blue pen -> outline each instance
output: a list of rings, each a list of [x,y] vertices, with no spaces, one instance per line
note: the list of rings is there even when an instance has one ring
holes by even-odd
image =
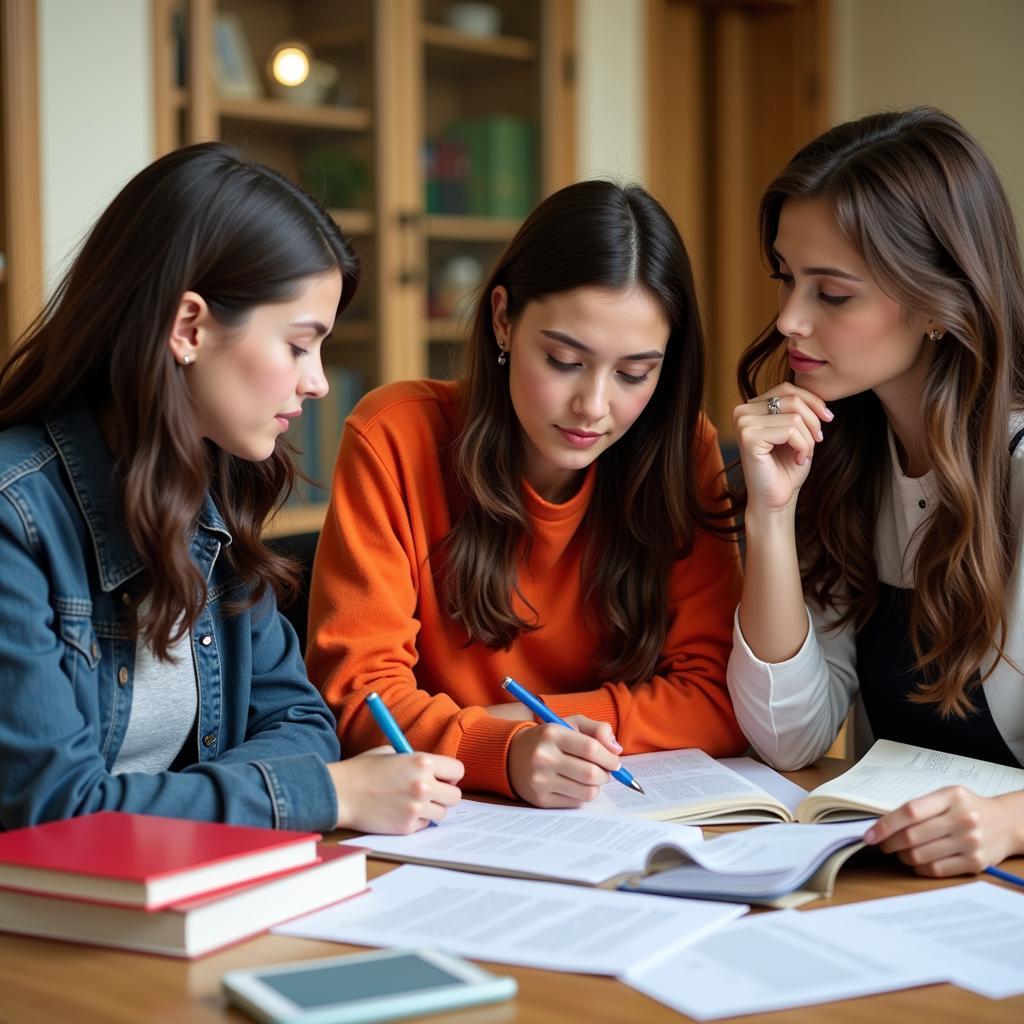
[[[528,691],[510,677],[505,677],[501,684],[502,689],[525,705],[535,716],[548,723],[555,724],[571,729],[572,727],[555,713],[539,698]],[[626,769],[620,766],[617,770],[610,772],[611,776],[622,784],[645,796],[645,791]]]
[[[387,707],[376,692],[370,692],[366,699],[366,703],[377,724],[397,754],[410,754],[414,751]],[[428,819],[428,825],[436,828],[437,822]]]
[[[1006,882],[1022,887],[1024,887],[1024,877],[1019,876],[995,867],[990,867],[985,869],[985,873]]]

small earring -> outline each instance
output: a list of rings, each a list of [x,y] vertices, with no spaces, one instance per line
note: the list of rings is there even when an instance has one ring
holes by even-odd
[[[189,365],[192,361],[192,357],[187,354],[182,357],[181,361],[182,365]]]
[[[929,331],[928,336],[932,342],[939,342],[944,336],[945,333],[942,329],[936,328]]]
[[[504,348],[500,348],[499,354],[497,358],[497,362],[500,367],[504,367],[507,363],[508,359],[508,354]]]

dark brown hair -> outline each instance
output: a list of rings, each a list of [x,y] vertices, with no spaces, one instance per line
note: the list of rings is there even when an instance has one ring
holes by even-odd
[[[494,649],[508,648],[521,632],[542,625],[521,618],[513,608],[520,563],[529,551],[529,522],[522,498],[523,454],[518,421],[511,402],[507,370],[497,364],[498,347],[492,324],[491,293],[499,284],[508,290],[508,315],[514,323],[528,303],[584,286],[642,289],[658,303],[670,327],[665,359],[653,396],[630,430],[597,460],[595,491],[583,524],[587,539],[583,563],[585,612],[598,637],[598,655],[605,678],[633,682],[650,677],[656,669],[667,629],[666,581],[671,561],[691,551],[695,530],[708,522],[698,496],[694,469],[700,443],[696,437],[704,382],[705,351],[689,260],[679,232],[661,205],[639,186],[624,187],[605,181],[588,181],[566,187],[545,200],[528,217],[506,249],[481,292],[468,349],[468,372],[462,388],[462,426],[453,448],[454,489],[466,502],[446,541],[441,567],[446,614],[474,640]]]
[[[1024,287],[1016,230],[1007,197],[986,154],[957,121],[936,109],[923,107],[902,112],[878,114],[834,127],[799,151],[766,192],[760,206],[760,238],[766,262],[778,272],[774,246],[781,210],[788,199],[821,197],[827,200],[844,235],[863,257],[875,282],[909,315],[925,317],[945,328],[925,383],[921,413],[938,491],[938,505],[923,527],[915,564],[911,630],[917,663],[928,679],[914,699],[960,716],[971,708],[970,688],[994,670],[1006,628],[1005,593],[1019,538],[1009,507],[1009,416],[1024,403]],[[875,608],[879,588],[873,540],[883,483],[888,470],[886,416],[875,394],[866,392],[831,403],[837,415],[819,446],[796,506],[804,590],[816,604],[840,611],[839,623],[863,627]],[[745,352],[739,368],[740,389],[747,400],[785,377],[782,334],[772,325]]]
[[[185,539],[194,525],[206,492],[210,492],[234,538],[222,554],[251,589],[242,606],[256,603],[270,585],[283,596],[294,589],[293,564],[264,545],[259,537],[266,517],[288,494],[295,476],[288,446],[280,440],[271,458],[257,463],[234,457],[197,435],[195,412],[182,368],[174,361],[166,341],[184,291],[199,292],[218,321],[228,327],[242,326],[257,305],[288,301],[310,277],[338,269],[344,278],[339,312],[350,302],[359,281],[359,261],[333,221],[311,197],[272,169],[244,160],[223,144],[206,143],[175,151],[151,164],[128,183],[99,218],[58,289],[0,370],[0,428],[48,415],[82,398],[109,421],[122,446],[115,471],[122,488],[126,528],[145,570],[144,592],[150,599],[138,626],[158,657],[166,657],[169,644],[193,627],[206,599],[206,583],[191,559]]]

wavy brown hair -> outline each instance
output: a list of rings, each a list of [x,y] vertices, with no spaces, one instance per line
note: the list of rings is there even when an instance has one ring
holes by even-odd
[[[605,678],[637,682],[655,673],[667,630],[666,578],[672,561],[690,552],[696,529],[710,525],[698,497],[694,468],[699,442],[696,438],[705,374],[705,350],[689,260],[679,232],[661,205],[639,186],[624,187],[605,181],[588,181],[566,187],[545,200],[529,216],[505,250],[480,295],[468,348],[468,371],[461,390],[462,426],[452,448],[453,491],[463,496],[464,505],[443,545],[440,572],[447,615],[475,641],[494,649],[508,648],[522,632],[540,628],[540,623],[522,618],[514,609],[519,565],[530,549],[529,521],[522,497],[523,457],[521,433],[510,395],[507,371],[498,365],[490,295],[499,284],[508,290],[508,315],[514,323],[528,303],[580,287],[640,288],[656,300],[671,328],[665,358],[653,396],[630,430],[597,460],[595,491],[583,523],[587,539],[583,562],[585,612],[598,638],[598,656]]]
[[[954,118],[930,107],[901,112],[877,114],[834,127],[799,151],[766,191],[760,206],[760,238],[766,262],[778,272],[774,245],[782,208],[789,198],[825,198],[843,235],[859,251],[876,283],[907,312],[940,323],[947,333],[937,345],[922,397],[921,415],[938,493],[937,507],[923,526],[915,564],[910,633],[918,666],[926,679],[912,699],[938,706],[942,713],[963,716],[972,708],[971,691],[995,670],[1006,630],[1005,593],[1020,536],[1010,517],[1009,417],[1024,404],[1024,284],[1014,219],[1002,185],[984,151]],[[886,416],[875,394],[866,392],[831,403],[837,414],[818,447],[796,508],[804,590],[818,605],[839,611],[838,625],[864,626],[877,604],[878,582],[874,546],[877,512],[888,467]],[[782,334],[772,325],[747,349],[739,365],[739,385],[746,400],[785,378]]]
[[[266,516],[288,496],[295,475],[288,443],[281,438],[269,459],[255,463],[231,455],[198,436],[195,411],[183,370],[166,344],[183,293],[190,289],[203,296],[215,318],[226,327],[241,327],[257,305],[289,301],[311,277],[337,269],[344,279],[339,314],[352,298],[359,280],[359,261],[333,221],[313,199],[274,170],[246,160],[223,144],[206,143],[174,151],[145,168],[125,186],[97,221],[56,292],[0,370],[0,429],[29,420],[39,420],[84,397],[119,440],[115,473],[122,492],[126,530],[145,569],[143,595],[150,597],[137,625],[158,657],[166,659],[169,645],[193,627],[206,600],[206,583],[190,557],[187,539],[209,491],[234,538],[221,554],[251,589],[238,608],[255,604],[270,585],[281,597],[294,593],[296,576],[292,562],[263,545],[260,535]]]

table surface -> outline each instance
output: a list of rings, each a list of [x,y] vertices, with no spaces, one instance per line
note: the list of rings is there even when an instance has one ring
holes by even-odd
[[[245,1021],[252,1019],[227,1004],[220,990],[220,978],[226,970],[336,955],[358,947],[267,934],[192,962],[109,950],[67,943],[0,934],[0,1022],[7,1024],[51,1024],[56,1021],[163,1024]],[[616,980],[500,965],[485,965],[500,973],[513,975],[519,981],[519,997],[508,1003],[416,1019],[424,1024],[513,1024],[549,1024],[584,1021],[588,1024],[622,1024],[628,1022],[666,1024],[687,1019]],[[860,1023],[898,1020],[903,1024],[954,1022],[1018,1022],[1024,1019],[1024,995],[994,1002],[950,985],[940,985],[732,1020],[793,1024]],[[814,908],[962,883],[964,878],[937,881],[918,877],[894,858],[869,855],[857,857],[841,869],[833,898],[809,904]],[[841,772],[849,763],[826,758],[814,766],[787,775],[808,790]],[[1024,874],[1024,857],[1006,863],[1006,869]],[[395,867],[373,860],[371,876]]]

